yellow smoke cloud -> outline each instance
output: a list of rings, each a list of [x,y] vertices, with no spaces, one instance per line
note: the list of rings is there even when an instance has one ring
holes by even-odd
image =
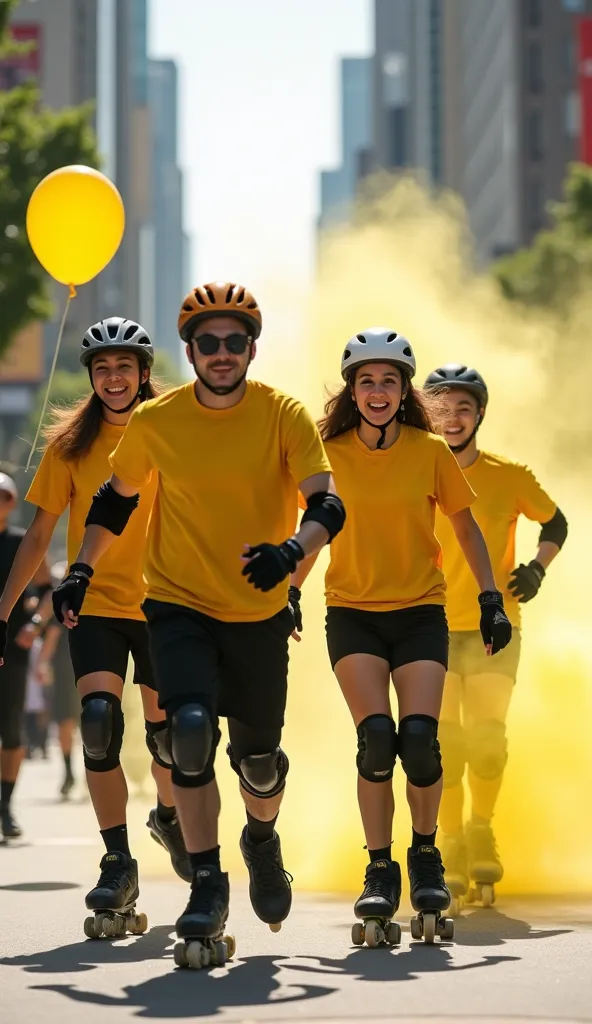
[[[571,527],[565,550],[550,569],[539,596],[523,610],[523,656],[508,724],[510,757],[494,824],[506,873],[498,891],[510,893],[578,893],[592,890],[589,862],[592,834],[590,814],[592,677],[588,601],[590,476],[592,413],[588,396],[592,365],[592,348],[589,343],[592,297],[582,295],[565,321],[545,311],[526,311],[504,301],[492,280],[470,271],[468,233],[462,210],[454,197],[433,198],[411,180],[404,180],[360,205],[353,226],[333,233],[323,243],[321,276],[311,296],[294,295],[284,283],[273,289],[275,310],[288,297],[287,309],[307,309],[306,323],[277,316],[272,334],[268,322],[254,376],[302,398],[315,415],[320,414],[326,386],[339,385],[340,355],[348,337],[372,325],[388,325],[410,337],[418,360],[418,383],[438,364],[455,360],[477,366],[488,382],[492,400],[479,438],[482,447],[528,464],[564,511]],[[329,665],[324,639],[323,554],[306,584],[303,600],[304,628],[302,644],[292,644],[289,698],[283,743],[292,765],[280,822],[285,861],[299,888],[330,892],[360,890],[366,857],[356,798],[355,731]],[[245,876],[237,841],[245,819],[235,780],[225,761],[223,741],[219,749],[218,770],[223,800],[221,835],[224,865],[236,876]],[[403,861],[411,830],[400,767],[396,770],[395,855]],[[528,561],[534,554],[539,527],[524,523],[518,531],[518,559]],[[164,857],[143,845],[143,869],[168,870]]]

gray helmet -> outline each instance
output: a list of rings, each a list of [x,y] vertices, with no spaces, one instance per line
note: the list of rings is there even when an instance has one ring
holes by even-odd
[[[136,353],[145,366],[151,367],[154,361],[154,349],[150,338],[146,330],[139,324],[132,320],[120,317],[109,317],[92,325],[86,332],[82,341],[80,360],[83,366],[88,367],[93,356],[100,351],[126,350]]]
[[[465,390],[476,397],[481,407],[485,409],[488,402],[488,392],[486,384],[483,378],[475,369],[469,368],[464,365],[451,363],[443,366],[430,373],[424,384],[424,389],[439,388]]]
[[[352,368],[370,362],[391,362],[404,372],[409,380],[416,374],[416,360],[410,344],[406,337],[390,329],[382,327],[375,327],[364,331],[349,340],[344,350],[341,363],[341,375],[347,381]]]

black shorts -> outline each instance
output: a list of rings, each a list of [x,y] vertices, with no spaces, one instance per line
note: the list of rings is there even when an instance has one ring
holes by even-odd
[[[6,647],[4,665],[0,670],[0,744],[4,750],[16,750],[22,745],[22,726],[26,692],[27,677],[29,660],[29,651],[18,646],[13,640],[9,640]]]
[[[255,622],[223,622],[184,606],[147,599],[142,607],[148,622],[151,654],[158,686],[160,708],[166,708],[167,704],[179,704],[180,698],[190,700],[199,694],[208,697],[212,712],[218,716],[232,718],[246,726],[258,729],[279,729],[283,726],[287,694],[288,656],[288,639],[294,627],[292,612],[287,607],[271,618]]]
[[[125,681],[130,653],[134,662],[134,683],[142,684],[156,691],[156,686],[149,651],[147,626],[146,621],[87,615],[80,615],[77,626],[69,631],[68,635],[70,652],[76,683],[83,676],[93,673],[103,671],[111,672]]]
[[[516,680],[520,656],[521,642],[520,630],[513,626],[511,642],[503,649],[493,656],[487,656],[480,630],[470,631],[450,631],[450,642],[449,671],[462,677],[485,674],[490,675],[503,675]]]
[[[434,661],[447,667],[448,657],[448,627],[444,607],[439,605],[423,605],[392,611],[378,612],[338,607],[327,607],[326,632],[330,660],[333,668],[344,657],[354,654],[371,654],[388,662],[390,671],[410,663],[422,660]]]

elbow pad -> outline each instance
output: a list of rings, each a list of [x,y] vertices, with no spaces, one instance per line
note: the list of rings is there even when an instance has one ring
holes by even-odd
[[[544,524],[542,524],[542,528],[539,537],[539,543],[544,542],[550,542],[556,544],[561,550],[567,537],[568,529],[567,520],[559,508],[557,508],[555,513],[551,520]]]
[[[323,526],[329,533],[329,543],[342,530],[346,517],[345,509],[342,501],[337,495],[327,492],[316,492],[307,499],[307,508],[303,515],[301,522],[316,522]]]
[[[139,501],[139,494],[128,497],[121,496],[108,481],[102,484],[93,499],[86,521],[84,526],[97,525],[103,527],[116,536],[120,536],[125,528],[133,511],[137,508]]]

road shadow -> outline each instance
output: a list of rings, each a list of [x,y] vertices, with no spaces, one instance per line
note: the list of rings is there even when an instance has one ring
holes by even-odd
[[[37,990],[51,991],[83,1004],[107,1007],[124,1007],[140,1018],[165,1019],[197,1018],[214,1016],[229,1008],[240,1008],[248,1018],[250,1008],[310,1000],[332,994],[338,986],[282,983],[278,976],[288,957],[261,955],[248,958],[212,972],[173,969],[172,958],[170,972],[123,989],[124,995],[118,997],[96,992],[84,991],[72,985],[65,984],[32,986]],[[315,1016],[310,1009],[306,1016]]]
[[[173,945],[174,926],[155,926],[142,936],[127,939],[120,942],[115,942],[105,939],[83,941],[31,954],[0,958],[0,966],[21,967],[28,973],[47,974],[61,974],[94,970],[97,966],[115,963],[136,963],[153,959],[162,959],[165,955],[165,950]]]
[[[40,882],[28,882],[0,885],[0,890],[5,891],[32,892],[47,892],[81,888],[81,885],[77,883],[54,881],[42,881]]]
[[[559,935],[570,934],[573,928],[547,929],[534,927],[526,921],[510,917],[493,908],[487,909],[479,908],[470,913],[455,918],[455,936],[454,940],[457,945],[474,947],[502,945],[509,941],[552,938]]]

